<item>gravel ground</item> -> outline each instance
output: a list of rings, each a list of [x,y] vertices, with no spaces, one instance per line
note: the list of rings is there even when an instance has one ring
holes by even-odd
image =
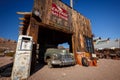
[[[36,69],[37,71],[31,75],[28,79],[29,80],[120,80],[120,60],[103,59],[102,59],[100,59],[97,66],[95,67],[91,66],[89,67],[85,67],[78,65],[72,66],[68,66],[60,68],[60,67],[53,68],[51,69],[46,66],[48,65],[41,66],[37,66]],[[1,77],[0,80],[10,80],[10,77]],[[1,59],[0,61],[1,63]]]

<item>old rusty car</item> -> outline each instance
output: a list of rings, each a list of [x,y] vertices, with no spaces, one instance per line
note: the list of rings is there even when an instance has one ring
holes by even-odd
[[[73,54],[72,53],[68,53],[70,52],[64,49],[48,48],[45,53],[44,60],[48,65],[49,68],[51,68],[55,66],[56,65],[62,66],[69,65],[74,65],[75,63],[75,59]]]

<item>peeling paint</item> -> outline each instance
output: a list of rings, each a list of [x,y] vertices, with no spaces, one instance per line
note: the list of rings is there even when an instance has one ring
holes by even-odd
[[[30,73],[31,59],[31,53],[32,55],[31,51],[32,53],[32,48],[29,50],[19,50],[19,46],[20,48],[22,44],[23,47],[22,43],[23,39],[22,41],[22,37],[26,37],[31,39],[29,40],[31,45],[32,44],[31,40],[32,42],[32,37],[24,36],[20,36],[18,40],[18,42],[15,56],[13,68],[11,78],[13,80],[25,80],[29,77]],[[29,45],[28,43],[27,45]]]

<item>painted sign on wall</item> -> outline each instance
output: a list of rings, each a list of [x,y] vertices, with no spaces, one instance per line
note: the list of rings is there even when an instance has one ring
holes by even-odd
[[[52,3],[52,14],[56,16],[65,20],[68,20],[68,12],[64,9],[60,7],[54,3]]]

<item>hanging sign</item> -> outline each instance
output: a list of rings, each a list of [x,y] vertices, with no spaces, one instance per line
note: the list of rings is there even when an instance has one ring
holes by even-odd
[[[65,20],[68,20],[68,12],[64,9],[58,6],[54,3],[52,3],[52,14],[56,16]]]

